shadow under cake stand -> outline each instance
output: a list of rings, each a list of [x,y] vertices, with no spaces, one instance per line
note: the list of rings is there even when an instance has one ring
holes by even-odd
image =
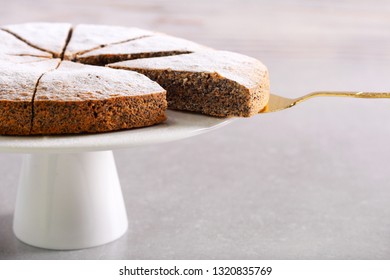
[[[89,135],[22,137],[0,136],[0,152],[15,153],[25,153],[22,166],[17,195],[14,217],[13,230],[18,239],[28,244],[41,248],[65,250],[70,249],[81,249],[101,245],[116,240],[127,231],[128,223],[126,211],[112,150],[160,143],[183,139],[207,132],[220,127],[229,123],[232,119],[224,119],[168,110],[168,119],[165,123],[151,127],[115,132]]]

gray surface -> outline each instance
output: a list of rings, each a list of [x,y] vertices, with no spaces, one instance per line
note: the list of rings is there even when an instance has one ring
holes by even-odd
[[[37,249],[21,243],[12,235],[12,214],[21,159],[20,155],[0,154],[0,258],[9,259],[233,259],[241,258],[278,259],[390,259],[390,176],[389,172],[390,138],[390,100],[359,100],[324,98],[309,101],[290,110],[241,120],[216,131],[183,141],[115,152],[130,222],[130,230],[123,238],[105,246],[85,250],[60,252]],[[43,0],[34,8],[26,1],[26,11],[19,11],[18,2],[6,3],[0,12],[0,24],[36,19],[49,20],[54,18],[49,11],[57,11],[56,20],[63,20],[133,25],[165,31],[217,47],[238,51],[258,57],[270,68],[272,91],[287,96],[296,96],[315,90],[390,90],[389,76],[390,72],[389,3],[384,1],[376,1],[377,5],[366,6],[365,1],[325,1],[321,4],[314,4],[310,1],[262,1],[224,1],[222,7],[212,1],[197,1],[198,5],[144,1],[137,5],[122,1],[112,1],[112,7],[100,0],[89,10],[88,2],[71,6],[75,1],[65,1],[71,4],[47,4],[45,16],[39,8],[45,7]]]

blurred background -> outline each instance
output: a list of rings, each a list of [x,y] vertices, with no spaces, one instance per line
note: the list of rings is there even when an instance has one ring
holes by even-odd
[[[130,222],[128,234],[114,243],[87,250],[60,252],[37,249],[21,243],[12,235],[12,216],[22,155],[0,154],[0,259],[390,259],[390,253],[390,124],[390,100],[367,100],[318,98],[285,111],[238,120],[223,128],[205,135],[173,143],[123,150],[115,153]],[[390,91],[390,1],[332,0],[327,1],[299,0],[275,0],[179,1],[71,0],[1,1],[0,25],[33,21],[57,21],[135,26],[176,35],[216,48],[239,52],[257,58],[269,67],[272,92],[287,97],[301,96],[311,91],[330,90]]]

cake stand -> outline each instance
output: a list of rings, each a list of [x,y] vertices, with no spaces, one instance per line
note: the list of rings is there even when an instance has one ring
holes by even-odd
[[[33,137],[20,137],[0,136],[0,152],[15,153],[24,153],[15,209],[13,229],[16,236],[21,241],[34,246],[43,248],[65,250],[86,248],[101,245],[115,240],[120,237],[126,232],[128,225],[127,216],[112,150],[167,142],[191,137],[220,127],[229,123],[232,119],[224,119],[174,111],[168,111],[168,119],[165,123],[151,127],[115,132],[90,135]]]

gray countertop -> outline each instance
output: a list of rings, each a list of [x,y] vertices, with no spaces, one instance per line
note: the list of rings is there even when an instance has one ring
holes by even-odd
[[[115,155],[129,218],[129,231],[121,239],[101,247],[75,251],[52,251],[35,248],[19,242],[12,234],[12,218],[22,155],[0,154],[0,259],[390,259],[390,243],[390,100],[370,100],[317,98],[285,111],[238,120],[213,132],[181,141],[118,151]],[[270,68],[272,92],[289,97],[299,96],[314,90],[355,90],[390,91],[390,4],[385,1],[375,1],[375,5],[366,1],[328,1],[320,3],[311,1],[192,1],[142,1],[142,5],[127,1],[26,1],[3,2],[0,12],[0,24],[30,21],[62,21],[128,25],[152,29],[195,40],[213,47],[236,51],[259,58]]]

